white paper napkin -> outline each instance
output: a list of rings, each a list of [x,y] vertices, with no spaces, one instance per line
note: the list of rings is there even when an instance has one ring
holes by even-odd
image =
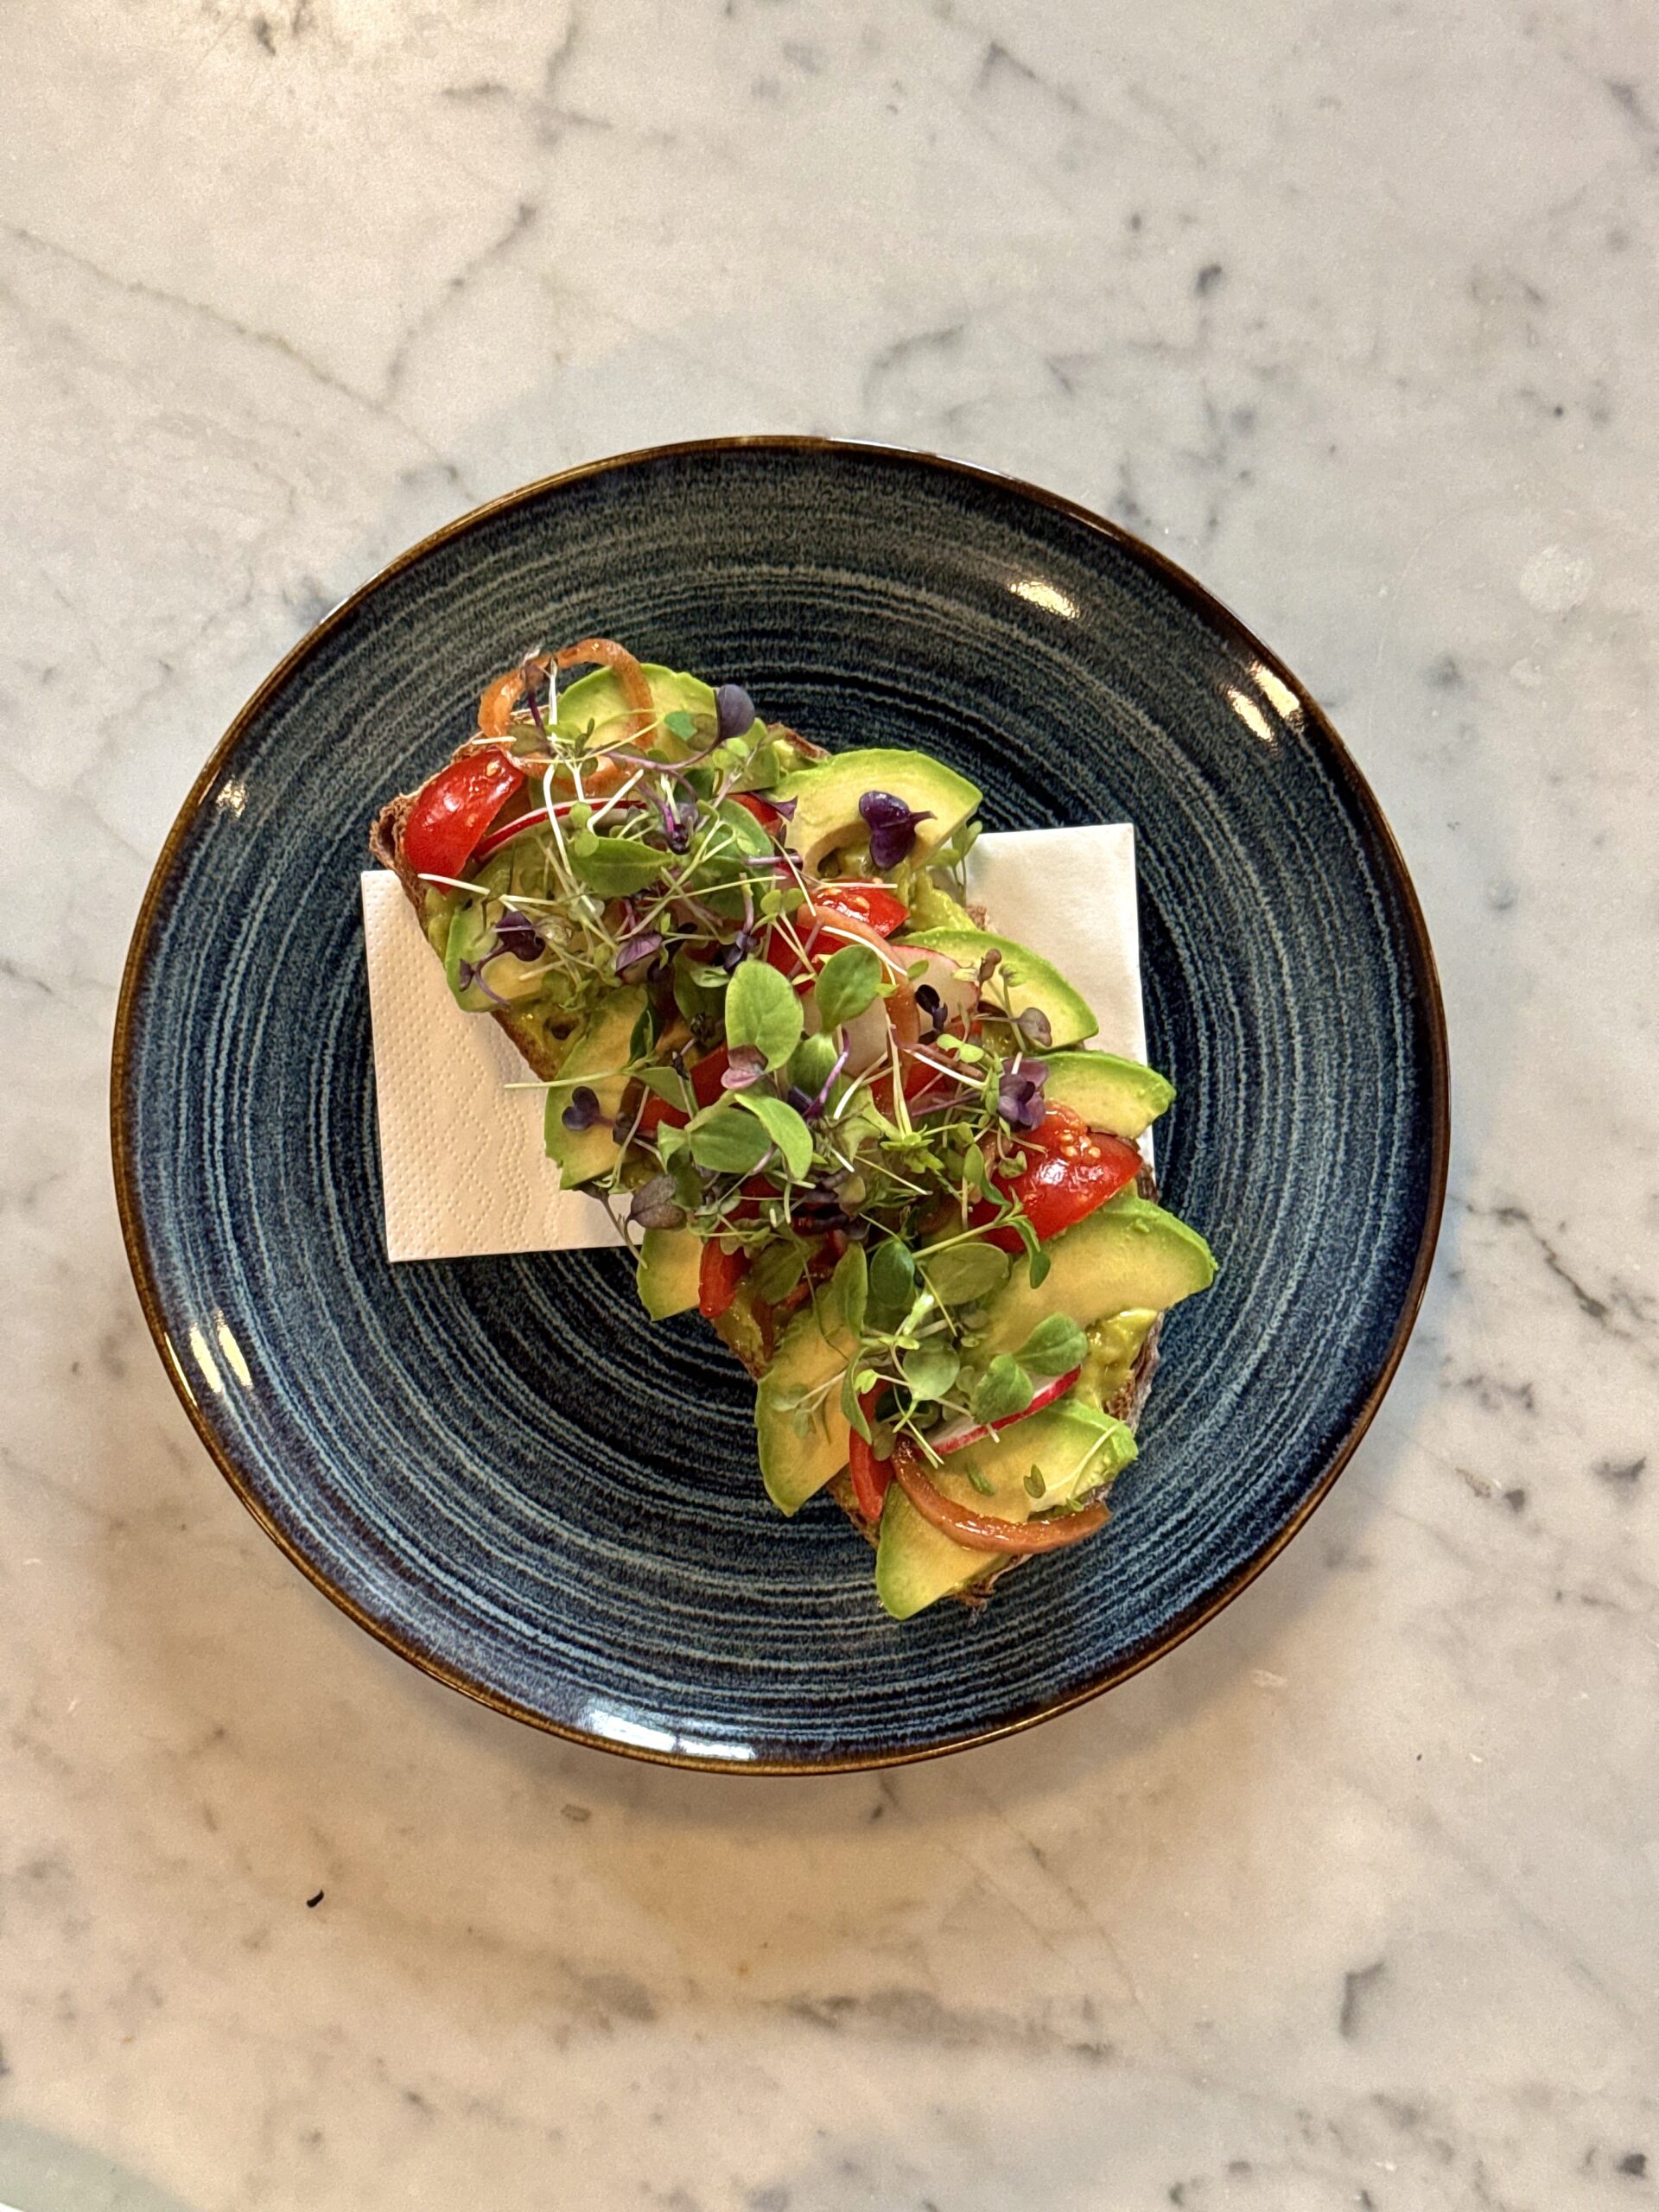
[[[456,1010],[442,971],[395,875],[378,869],[361,877],[388,1255],[393,1262],[611,1245],[621,1241],[601,1201],[581,1192],[563,1192],[543,1147],[543,1091],[506,1088],[531,1074],[494,1020]],[[988,909],[992,927],[1052,960],[1084,995],[1099,1019],[1094,1045],[1138,1059],[1144,1058],[1133,830],[1125,824],[984,835],[969,857],[969,891]]]

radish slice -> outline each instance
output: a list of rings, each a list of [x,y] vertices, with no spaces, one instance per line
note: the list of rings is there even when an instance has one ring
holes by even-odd
[[[977,1422],[966,1416],[928,1438],[932,1451],[943,1457],[981,1441],[1052,1404],[1077,1382],[1081,1368],[1044,1382],[1037,1388],[1029,1404],[1020,1412],[990,1423]]]
[[[524,812],[488,833],[475,848],[471,859],[474,864],[484,861],[512,840],[521,832],[548,820],[548,810],[544,806]]]

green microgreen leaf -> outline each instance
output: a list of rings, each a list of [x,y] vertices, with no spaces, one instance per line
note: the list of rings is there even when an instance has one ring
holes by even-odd
[[[833,954],[820,972],[815,988],[815,997],[824,1028],[835,1029],[865,1011],[877,996],[882,980],[881,962],[873,948],[866,944],[849,944]]]
[[[771,1304],[782,1300],[795,1286],[805,1270],[806,1253],[803,1244],[789,1239],[778,1239],[765,1245],[754,1261],[748,1277],[757,1296]]]
[[[658,1097],[688,1113],[695,1109],[695,1100],[684,1078],[671,1065],[658,1062],[645,1062],[632,1071],[639,1081]]]
[[[855,1363],[850,1363],[843,1372],[840,1396],[842,1411],[854,1430],[868,1443],[873,1441],[870,1422],[858,1402],[860,1380]]]
[[[913,1397],[922,1401],[937,1400],[944,1396],[955,1384],[960,1370],[960,1357],[954,1348],[944,1343],[926,1343],[904,1355],[900,1367]]]
[[[741,1109],[735,1103],[727,1103],[692,1126],[690,1139],[690,1155],[702,1166],[721,1174],[749,1174],[772,1147],[772,1135],[759,1118]]]
[[[830,1075],[836,1056],[834,1038],[822,1032],[803,1038],[789,1058],[788,1081],[813,1097],[820,1091]]]
[[[975,1420],[989,1423],[1007,1420],[1023,1412],[1030,1404],[1034,1393],[1032,1378],[1018,1360],[1006,1352],[993,1359],[971,1394],[970,1407]]]
[[[855,1337],[862,1333],[868,1297],[868,1273],[866,1255],[862,1244],[850,1244],[837,1264],[831,1279],[831,1291],[848,1331]]]
[[[692,715],[685,709],[675,709],[664,717],[663,728],[671,734],[685,742],[691,742],[697,734],[696,721]]]
[[[1001,1287],[1007,1280],[1011,1264],[1008,1255],[995,1246],[976,1238],[917,1254],[918,1264],[935,1295],[946,1305],[982,1299]]]
[[[667,866],[667,855],[637,837],[597,835],[589,829],[571,840],[572,868],[582,886],[605,899],[628,896],[661,880]]]
[[[702,1187],[687,1135],[682,1131],[663,1128],[658,1134],[658,1149],[678,1202],[690,1212],[696,1210],[702,1201]]]
[[[683,957],[677,957],[672,963],[671,976],[675,1004],[682,1016],[688,1023],[696,1024],[707,1015],[710,1003],[699,990],[698,979],[704,971],[702,965],[692,963]]]
[[[889,1237],[877,1245],[869,1260],[869,1292],[872,1300],[881,1307],[902,1313],[913,1298],[916,1276],[915,1264],[908,1248],[897,1237]]]
[[[810,1128],[798,1111],[781,1099],[745,1090],[734,1094],[738,1104],[759,1120],[781,1154],[790,1176],[796,1182],[804,1181],[810,1173],[814,1144]]]
[[[1036,1325],[1019,1349],[1017,1358],[1033,1375],[1058,1377],[1080,1367],[1089,1348],[1084,1332],[1074,1319],[1065,1314],[1052,1314]]]
[[[780,972],[762,960],[751,958],[742,961],[732,974],[725,1003],[726,1039],[732,1048],[750,1045],[760,1052],[769,1071],[787,1061],[802,1036],[803,1014],[800,1001]]]

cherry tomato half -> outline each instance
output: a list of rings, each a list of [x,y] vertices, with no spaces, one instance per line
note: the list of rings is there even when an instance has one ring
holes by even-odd
[[[903,973],[904,960],[886,948],[886,936],[907,917],[907,911],[883,886],[833,886],[821,892],[814,902],[799,906],[791,917],[792,929],[809,951],[809,965],[816,969],[848,943],[866,942],[878,950],[887,975]],[[795,947],[781,929],[773,929],[765,955],[767,963],[791,979],[806,972]],[[856,892],[860,895],[871,892],[890,900],[894,916],[890,920],[880,908],[877,919],[855,911],[855,900],[841,894]]]
[[[849,1433],[849,1472],[859,1512],[868,1522],[880,1519],[885,1495],[893,1476],[892,1458],[878,1459],[873,1447],[854,1429]],[[874,1389],[859,1395],[858,1403],[867,1420],[873,1420],[873,1409],[880,1389]]]
[[[451,763],[421,790],[405,822],[401,849],[407,864],[418,874],[460,878],[481,836],[507,801],[523,786],[524,776],[503,753],[486,751]]]
[[[727,1047],[721,1044],[688,1070],[691,1090],[698,1109],[714,1104],[721,1095],[721,1078],[730,1059]],[[648,1136],[662,1125],[684,1127],[690,1117],[687,1112],[652,1092],[646,1096],[640,1116],[639,1134]]]
[[[699,1273],[699,1311],[705,1319],[716,1319],[728,1310],[750,1264],[747,1255],[741,1251],[728,1253],[716,1237],[702,1244]]]
[[[779,810],[759,793],[734,792],[730,795],[736,804],[747,811],[768,831],[774,830],[779,823],[785,818]]]
[[[1090,1130],[1075,1110],[1051,1105],[1039,1128],[1020,1138],[1027,1156],[1026,1168],[1002,1185],[1022,1205],[1039,1242],[1047,1240],[1078,1222],[1134,1182],[1142,1162],[1136,1147],[1122,1139]],[[1021,1249],[1018,1233],[1010,1226],[994,1232],[990,1241],[1014,1254]],[[988,1205],[980,1218],[988,1218],[991,1210]]]
[[[822,886],[816,895],[816,906],[862,922],[885,939],[908,921],[908,908],[890,888],[880,882],[847,881]]]

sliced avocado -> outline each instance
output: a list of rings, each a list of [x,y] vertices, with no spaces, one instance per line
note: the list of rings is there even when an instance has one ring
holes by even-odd
[[[1037,1514],[1077,1502],[1103,1488],[1136,1456],[1134,1436],[1126,1426],[1069,1397],[926,1470],[929,1479],[947,1498],[970,1510],[1020,1524]],[[888,1489],[880,1523],[875,1576],[878,1598],[891,1617],[905,1620],[939,1599],[978,1582],[1006,1561],[1007,1554],[976,1551],[958,1544],[921,1517],[896,1483]],[[1027,1483],[1036,1475],[1042,1478],[1041,1492],[1034,1496]]]
[[[499,902],[465,898],[452,910],[446,935],[443,953],[446,977],[458,1005],[465,1010],[484,1012],[537,998],[544,994],[547,977],[536,966],[505,951],[491,955],[495,938],[494,922],[502,911]]]
[[[446,957],[448,932],[456,908],[464,895],[429,884],[424,887],[422,910],[422,926],[426,938],[442,961]]]
[[[1092,1010],[1052,965],[1027,948],[1005,938],[969,928],[938,928],[906,934],[899,942],[939,951],[956,960],[963,969],[976,969],[988,951],[995,950],[1001,955],[1001,976],[1006,979],[1011,1008],[1017,1014],[1034,1006],[1049,1019],[1053,1049],[1076,1045],[1093,1033],[1098,1026]]]
[[[1115,1199],[1044,1243],[1051,1267],[1039,1285],[1032,1287],[1026,1264],[1017,1261],[1007,1284],[988,1301],[988,1322],[975,1359],[983,1365],[999,1353],[1016,1351],[1037,1324],[1055,1313],[1068,1315],[1086,1329],[1091,1322],[1133,1310],[1162,1312],[1210,1285],[1216,1265],[1206,1243],[1196,1231],[1154,1204],[1125,1195]]]
[[[974,924],[969,911],[937,880],[934,871],[912,858],[900,864],[889,878],[893,888],[908,910],[907,928],[912,931],[948,927],[972,930]]]
[[[854,1345],[826,1306],[822,1313],[809,1306],[790,1324],[757,1390],[756,1424],[760,1460],[766,1491],[781,1511],[791,1516],[847,1465],[849,1427],[840,1404],[839,1380]],[[802,1404],[804,1395],[818,1391],[827,1382],[833,1385],[815,1406]]]
[[[1147,1335],[1159,1316],[1154,1310],[1132,1308],[1092,1323],[1085,1332],[1089,1348],[1083,1363],[1073,1394],[1079,1402],[1103,1408],[1127,1385]]]
[[[786,839],[812,870],[843,843],[868,838],[868,830],[859,812],[859,802],[867,791],[880,791],[899,798],[908,808],[931,817],[918,823],[912,858],[923,861],[977,810],[981,792],[963,777],[925,754],[901,749],[863,748],[843,753],[786,776],[768,796],[796,804]]]
[[[661,1319],[698,1306],[702,1241],[690,1229],[671,1230],[652,1229],[645,1233],[637,1266],[636,1284],[642,1302],[652,1319]]]
[[[1049,1103],[1065,1105],[1082,1116],[1090,1128],[1128,1140],[1135,1139],[1167,1109],[1175,1094],[1166,1078],[1143,1064],[1098,1051],[1058,1052],[1046,1056],[1048,1074],[1043,1095]]]
[[[630,711],[614,672],[602,666],[576,680],[558,694],[556,721],[561,735],[577,739],[592,725],[594,741],[604,744],[625,734],[643,741],[652,734],[639,728],[637,721],[623,725],[619,719]],[[714,731],[716,712],[714,690],[700,678],[654,664],[642,664],[642,670],[660,718],[681,710],[699,718],[705,742]],[[652,750],[677,759],[690,748],[684,742],[662,733]]]
[[[574,1039],[560,1069],[561,1086],[547,1092],[544,1128],[545,1152],[559,1165],[561,1187],[570,1188],[592,1181],[613,1166],[619,1153],[611,1128],[626,1087],[625,1070],[634,1027],[646,1001],[644,988],[636,986],[612,991],[601,1000]],[[572,1132],[561,1118],[575,1085],[569,1078],[578,1078],[596,1094],[601,1116],[589,1128]]]

